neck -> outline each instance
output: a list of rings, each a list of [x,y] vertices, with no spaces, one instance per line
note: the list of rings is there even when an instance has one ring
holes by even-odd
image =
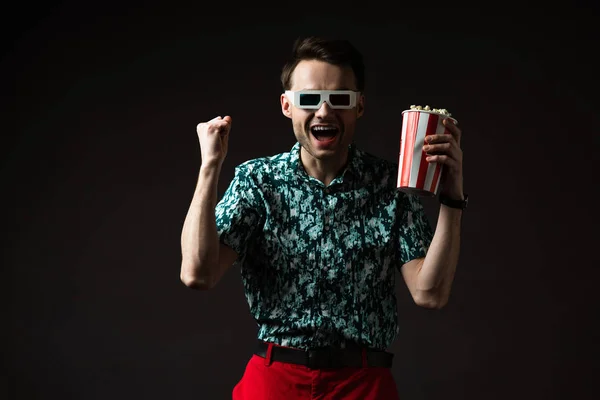
[[[302,146],[300,152],[300,159],[304,168],[309,176],[311,176],[322,182],[327,187],[345,166],[348,160],[348,149],[346,148],[344,152],[340,156],[327,159],[318,159],[309,154]]]

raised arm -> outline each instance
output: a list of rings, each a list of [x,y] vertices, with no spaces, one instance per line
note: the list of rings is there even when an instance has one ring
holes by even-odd
[[[234,250],[220,243],[216,227],[215,208],[217,201],[217,188],[222,164],[227,152],[228,140],[232,122],[231,117],[227,116],[223,118],[218,117],[210,121],[198,124],[197,130],[201,151],[202,160],[197,183],[193,197],[184,222],[181,235],[181,243],[182,259],[180,277],[181,281],[187,286],[195,289],[205,290],[213,288],[226,271],[236,260],[237,254]]]
[[[426,257],[415,259],[405,264],[401,270],[408,288],[416,304],[428,308],[443,308],[448,302],[460,252],[460,222],[462,211],[450,208],[442,205],[435,233]]]
[[[402,273],[416,304],[429,308],[440,308],[445,306],[448,302],[460,252],[462,210],[441,205],[436,231],[426,256],[406,263],[402,268]],[[449,119],[445,119],[444,123],[449,134],[442,134],[427,136],[427,145],[423,148],[428,154],[427,161],[442,163],[445,167],[442,194],[454,200],[464,200],[462,163],[463,155],[460,145],[462,131]]]

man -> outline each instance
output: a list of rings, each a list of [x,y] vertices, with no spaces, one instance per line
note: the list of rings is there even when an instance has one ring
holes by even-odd
[[[357,121],[364,113],[365,70],[361,54],[347,41],[310,37],[295,42],[292,56],[282,70],[281,111],[290,119],[297,142],[288,152],[247,161],[236,168],[235,176],[221,200],[217,203],[217,185],[223,160],[226,156],[232,121],[230,116],[218,117],[197,126],[202,160],[196,190],[183,226],[181,279],[189,287],[203,290],[213,288],[233,262],[239,262],[247,301],[259,328],[257,348],[233,394],[233,399],[389,399],[398,397],[391,369],[393,354],[386,352],[398,331],[394,286],[395,270],[399,270],[416,304],[428,308],[441,308],[447,303],[459,255],[460,227],[463,205],[461,131],[447,119],[446,126],[451,135],[434,135],[427,145],[428,161],[445,165],[441,194],[450,200],[441,205],[435,232],[430,228],[419,198],[396,189],[397,165],[361,151],[353,143]]]

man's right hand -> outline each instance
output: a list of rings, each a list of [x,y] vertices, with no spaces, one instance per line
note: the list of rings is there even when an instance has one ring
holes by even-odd
[[[209,121],[197,124],[197,132],[200,146],[202,163],[203,166],[213,165],[220,167],[225,158],[227,153],[229,136],[232,120],[230,116],[226,116],[222,118],[219,116]]]

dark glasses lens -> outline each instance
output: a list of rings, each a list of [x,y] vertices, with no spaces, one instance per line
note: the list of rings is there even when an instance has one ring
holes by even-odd
[[[321,95],[319,94],[300,94],[299,101],[300,99],[300,106],[314,106],[319,104],[321,99]]]
[[[329,99],[330,103],[334,106],[349,106],[350,104],[350,95],[348,94],[330,94]]]

